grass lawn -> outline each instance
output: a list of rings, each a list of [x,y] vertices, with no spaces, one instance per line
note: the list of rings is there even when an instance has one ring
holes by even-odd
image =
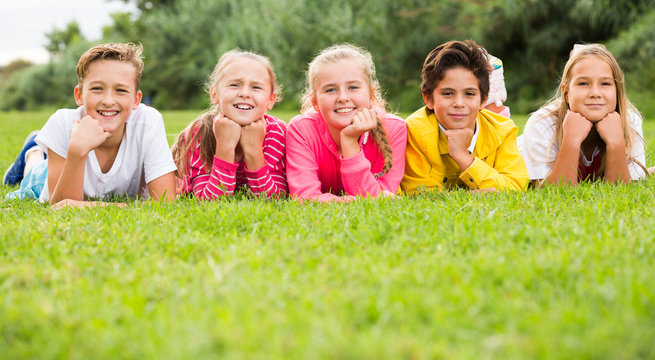
[[[655,178],[628,185],[585,184],[576,188],[552,187],[514,194],[476,195],[460,191],[411,198],[362,200],[349,204],[299,204],[292,200],[262,201],[242,198],[200,203],[190,198],[166,205],[132,203],[126,208],[69,209],[55,210],[37,203],[3,200],[10,187],[0,186],[0,358],[143,359],[295,359],[318,358],[353,359],[481,359],[529,358],[564,359],[655,359]],[[0,113],[0,172],[13,161],[27,133],[43,124],[50,113],[11,113]],[[170,141],[198,112],[164,112]],[[649,165],[654,165],[655,123],[644,123]],[[294,114],[282,113],[278,116],[286,121]],[[522,126],[526,116],[516,118]]]

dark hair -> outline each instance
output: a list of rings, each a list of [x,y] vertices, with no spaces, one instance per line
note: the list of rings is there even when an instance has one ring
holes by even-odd
[[[428,54],[424,63],[422,70],[422,81],[420,89],[423,95],[430,96],[440,81],[444,78],[446,71],[455,68],[462,67],[473,72],[478,81],[481,97],[481,102],[484,102],[487,98],[490,86],[489,79],[490,72],[488,59],[486,51],[472,40],[464,41],[452,41],[439,45]]]

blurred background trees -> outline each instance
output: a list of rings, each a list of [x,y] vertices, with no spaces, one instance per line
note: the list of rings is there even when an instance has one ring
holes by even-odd
[[[51,62],[43,65],[19,64],[1,72],[0,109],[33,109],[45,106],[74,106],[71,93],[76,82],[74,68],[81,53],[94,44],[113,41],[143,43],[146,65],[141,85],[145,100],[160,109],[205,108],[209,103],[202,86],[221,53],[236,47],[255,51],[271,58],[284,91],[283,107],[294,109],[299,108],[299,94],[304,84],[306,65],[319,50],[334,43],[349,42],[367,48],[373,55],[391,110],[409,112],[421,105],[421,97],[418,91],[422,62],[429,51],[439,44],[452,39],[473,39],[503,61],[509,97],[507,104],[516,112],[528,112],[537,108],[554,93],[558,78],[572,46],[578,42],[600,42],[606,44],[618,59],[627,75],[629,95],[645,113],[655,117],[655,26],[655,0],[614,1],[610,0],[493,0],[489,1],[421,0],[338,0],[327,2],[304,0],[212,0],[122,0],[135,2],[139,10],[138,14],[112,14],[113,24],[104,28],[102,39],[84,40],[76,23],[48,34]]]

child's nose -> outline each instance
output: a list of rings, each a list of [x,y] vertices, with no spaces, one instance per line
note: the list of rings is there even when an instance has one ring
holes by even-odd
[[[347,97],[346,91],[342,90],[338,90],[337,96],[338,94],[338,100],[341,101],[347,101],[348,99],[348,95]]]
[[[591,90],[590,95],[593,96],[599,96],[601,92],[600,91],[600,86],[597,84],[595,84],[591,86]]]
[[[248,97],[250,93],[248,88],[246,86],[242,86],[239,91],[239,96],[244,97]]]
[[[113,104],[115,101],[115,99],[112,93],[112,92],[108,91],[110,92],[105,92],[102,98],[102,102],[105,104]]]
[[[463,95],[459,94],[458,93],[455,97],[455,105],[458,106],[462,106],[464,103],[464,99]]]

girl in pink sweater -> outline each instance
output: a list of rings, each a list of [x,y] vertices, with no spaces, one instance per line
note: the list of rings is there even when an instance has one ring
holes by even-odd
[[[371,55],[368,51],[348,44],[341,44],[324,49],[309,65],[301,114],[293,118],[288,125],[287,138],[287,176],[291,195],[300,200],[309,199],[321,201],[349,201],[358,196],[393,196],[397,191],[404,172],[407,131],[404,120],[384,111],[385,102],[381,95]]]
[[[173,156],[178,168],[178,194],[192,194],[199,199],[213,199],[234,193],[235,189],[245,188],[255,195],[269,197],[286,193],[287,189],[285,174],[285,136],[286,124],[275,117],[265,114],[266,110],[271,110],[276,101],[279,89],[272,66],[268,58],[247,51],[233,50],[223,55],[210,76],[208,87],[213,108],[199,116],[178,136],[173,147]]]

